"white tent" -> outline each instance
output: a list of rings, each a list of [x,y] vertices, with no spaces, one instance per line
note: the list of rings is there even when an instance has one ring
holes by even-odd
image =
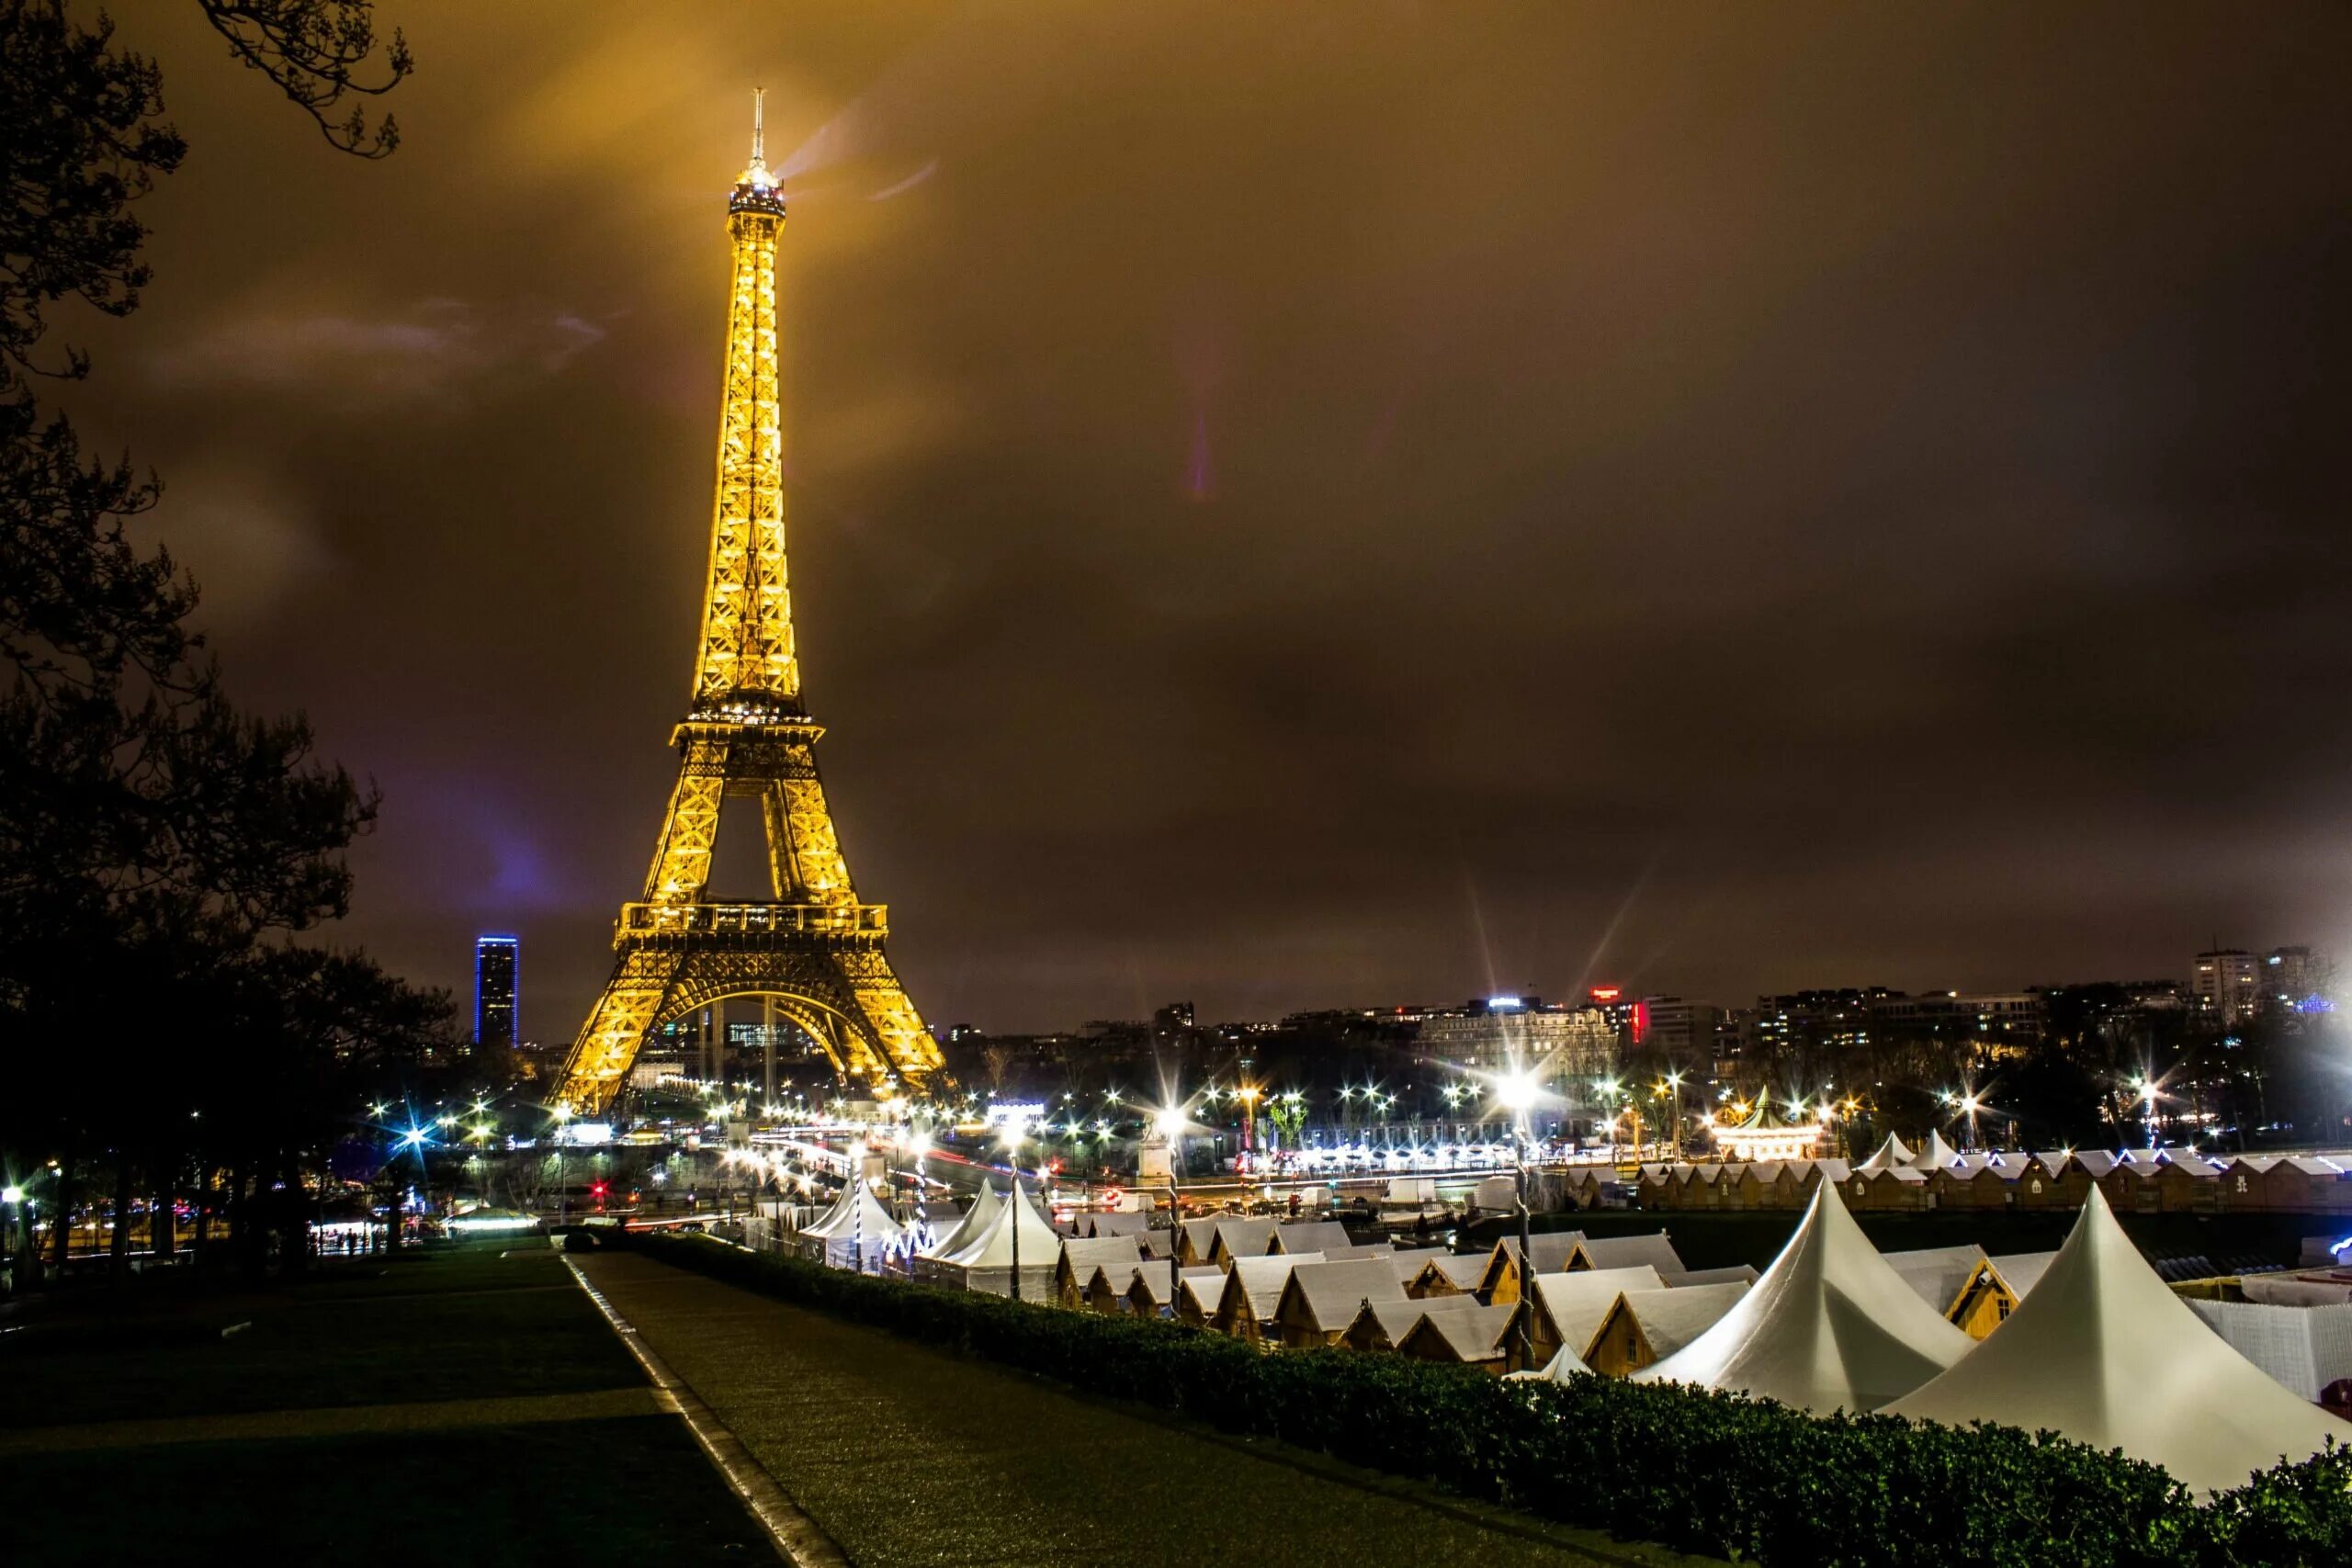
[[[2317,1402],[2329,1384],[2352,1376],[2352,1303],[2301,1306],[2188,1299],[2188,1304],[2213,1332],[2278,1382],[2306,1400]]]
[[[1864,1237],[1830,1183],[1823,1183],[1790,1242],[1751,1290],[1709,1330],[1673,1356],[1633,1374],[1637,1382],[1678,1382],[1747,1393],[1822,1414],[1841,1408],[1870,1412],[1919,1386],[1959,1359],[1974,1343],[1929,1307]]]
[[[886,1211],[865,1180],[853,1180],[829,1212],[797,1234],[796,1241],[803,1256],[840,1269],[876,1268],[889,1248],[902,1242],[905,1228]]]
[[[956,1225],[929,1247],[927,1256],[936,1258],[945,1257],[962,1248],[983,1233],[993,1221],[1002,1201],[991,1183],[984,1179],[975,1201],[960,1218]]]
[[[1048,1300],[1063,1239],[1030,1199],[1024,1187],[1016,1179],[1012,1194],[1000,1202],[986,1230],[952,1253],[940,1253],[934,1259],[940,1276],[968,1289],[1010,1294],[1017,1244],[1021,1292],[1025,1300]]]
[[[2042,1430],[2160,1464],[2193,1490],[2210,1493],[2243,1484],[2255,1471],[2317,1452],[2327,1438],[2346,1438],[2346,1424],[2290,1392],[2222,1340],[2145,1263],[2095,1187],[2060,1254],[2004,1324],[1950,1371],[1890,1405],[1887,1413],[1957,1425],[1977,1420]]]
[[[1860,1172],[1873,1174],[1884,1169],[1908,1166],[1916,1156],[1915,1152],[1891,1133],[1875,1153],[1854,1168]]]
[[[1939,1132],[1931,1130],[1927,1140],[1908,1164],[1911,1168],[1923,1172],[1944,1168],[1961,1156],[1941,1137]]]
[[[1563,1382],[1575,1376],[1590,1376],[1595,1375],[1574,1349],[1563,1348],[1540,1370],[1516,1371],[1506,1374],[1505,1381],[1535,1381]]]

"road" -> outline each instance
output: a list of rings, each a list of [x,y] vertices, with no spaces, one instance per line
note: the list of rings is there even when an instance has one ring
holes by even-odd
[[[1252,1568],[1480,1563],[1481,1568],[1589,1568],[1593,1562],[1661,1564],[1693,1561],[1520,1522],[1277,1448],[1206,1436],[1159,1418],[774,1301],[634,1255],[606,1252],[579,1258],[588,1278],[855,1564],[1021,1568],[1249,1562]]]

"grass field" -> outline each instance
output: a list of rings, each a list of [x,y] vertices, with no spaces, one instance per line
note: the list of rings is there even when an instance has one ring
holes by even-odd
[[[688,1562],[775,1561],[766,1540],[673,1415],[463,1425],[216,1441],[220,1419],[276,1410],[330,1427],[352,1407],[643,1389],[640,1371],[544,1243],[480,1244],[401,1258],[332,1264],[312,1280],[265,1289],[185,1280],[130,1301],[76,1303],[47,1323],[0,1337],[0,1373],[11,1490],[27,1506],[11,1510],[6,1560],[40,1564],[242,1561],[285,1563],[596,1562],[658,1557]],[[141,1422],[128,1446],[50,1451],[90,1422]]]

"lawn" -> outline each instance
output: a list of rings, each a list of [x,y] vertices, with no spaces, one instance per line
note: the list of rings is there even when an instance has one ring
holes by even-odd
[[[773,1548],[672,1416],[514,1427],[486,1427],[414,1435],[274,1440],[12,1458],[10,1480],[19,1497],[40,1505],[11,1510],[9,1561],[96,1568],[146,1562],[372,1564],[480,1564],[554,1562],[775,1562]]]
[[[594,1417],[223,1442],[182,1426],[175,1440],[85,1450],[12,1452],[7,1461],[12,1494],[35,1505],[13,1510],[0,1560],[50,1564],[235,1561],[343,1564],[644,1560],[774,1562],[774,1549],[673,1416]],[[165,1421],[260,1412],[643,1389],[644,1374],[545,1242],[476,1243],[389,1259],[336,1260],[306,1279],[258,1287],[232,1279],[146,1280],[125,1297],[84,1297],[21,1332],[0,1336],[0,1421],[38,1450],[41,1429],[114,1420]]]
[[[47,1325],[0,1339],[0,1374],[11,1388],[6,1424],[17,1426],[519,1394],[585,1392],[643,1382],[632,1359],[578,1291],[552,1250],[541,1242],[522,1247],[478,1244],[409,1258],[337,1264],[312,1280],[274,1289],[171,1290],[147,1302]]]

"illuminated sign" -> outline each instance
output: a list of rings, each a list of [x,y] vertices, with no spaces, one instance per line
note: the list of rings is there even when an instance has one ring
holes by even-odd
[[[1522,998],[1513,995],[1490,997],[1487,1004],[1490,1010],[1510,1010],[1521,1009],[1523,1005]]]
[[[1594,987],[1589,988],[1589,995],[1594,1003],[1606,1004],[1618,1000],[1622,995],[1622,988],[1615,987]]]

